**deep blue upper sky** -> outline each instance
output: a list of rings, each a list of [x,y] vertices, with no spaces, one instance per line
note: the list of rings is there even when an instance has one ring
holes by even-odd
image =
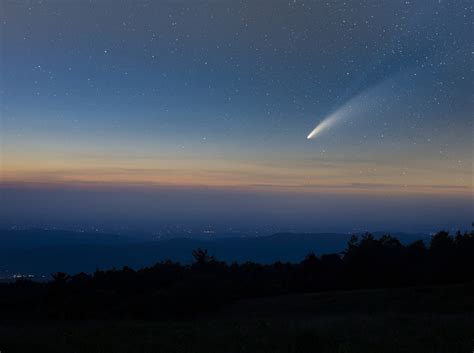
[[[354,201],[387,194],[405,202],[398,212],[400,219],[413,210],[413,200],[432,199],[457,203],[446,224],[464,224],[472,215],[472,176],[472,2],[461,1],[182,1],[4,1],[1,5],[1,123],[3,188],[21,190],[21,196],[8,193],[8,200],[19,205],[16,212],[3,217],[7,223],[35,214],[29,207],[40,199],[24,200],[25,186],[37,190],[59,187],[63,190],[74,188],[112,188],[123,195],[123,205],[136,199],[120,188],[132,186],[149,191],[157,187],[176,197],[177,210],[165,216],[163,222],[179,219],[212,219],[215,206],[202,207],[202,215],[178,211],[189,202],[181,188],[210,188],[214,194],[201,193],[194,200],[198,208],[215,197],[232,216],[248,208],[246,203],[226,202],[225,193],[241,191],[264,198],[284,216],[287,205],[273,201],[274,192],[284,192],[294,203],[296,215],[312,206],[301,200],[308,198],[322,205],[327,196],[338,194],[330,222],[339,216],[336,209],[355,213]],[[322,121],[329,121],[328,128],[309,141],[305,137]],[[360,223],[378,209],[378,203],[369,203]],[[56,221],[53,211],[31,219]],[[92,219],[102,213],[88,203]],[[69,193],[62,195],[63,201],[77,204]],[[288,216],[290,224],[301,223],[300,217]],[[439,219],[432,211],[423,222]],[[79,213],[77,208],[67,210],[69,216]],[[216,187],[225,194],[215,196]]]

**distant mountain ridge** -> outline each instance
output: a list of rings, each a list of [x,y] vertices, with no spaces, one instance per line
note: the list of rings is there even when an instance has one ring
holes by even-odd
[[[267,236],[238,238],[214,238],[210,239],[174,238],[164,240],[146,241],[128,236],[90,232],[84,232],[37,230],[15,231],[0,231],[0,273],[17,273],[49,276],[53,272],[62,271],[70,273],[92,272],[98,269],[120,268],[124,266],[135,268],[150,266],[159,261],[170,260],[186,263],[192,262],[192,251],[197,248],[205,248],[218,259],[228,262],[239,262],[252,261],[262,263],[271,263],[276,261],[291,262],[299,262],[309,253],[323,254],[340,252],[344,250],[351,235],[336,233],[305,233],[301,234],[289,233],[279,233]],[[421,239],[427,241],[430,237],[426,234],[391,233],[403,243],[408,243]],[[388,233],[376,232],[375,237]]]

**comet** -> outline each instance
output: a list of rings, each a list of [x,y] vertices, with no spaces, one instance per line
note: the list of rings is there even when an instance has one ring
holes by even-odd
[[[310,133],[307,137],[308,140],[314,138],[320,133],[325,130],[326,130],[336,123],[337,121],[341,119],[341,115],[338,110],[336,112],[330,115],[321,121]]]
[[[387,88],[390,89],[394,79],[392,78],[372,87],[353,97],[340,107],[327,116],[311,131],[307,137],[308,140],[313,139],[320,135],[323,132],[335,125],[356,115],[366,113],[377,106],[377,101],[376,97],[386,93]]]
[[[341,107],[322,120],[310,133],[307,137],[308,140],[313,139],[322,132],[328,129],[337,123],[347,118],[353,114],[357,111],[360,111],[363,105],[361,100],[359,96],[357,96]]]

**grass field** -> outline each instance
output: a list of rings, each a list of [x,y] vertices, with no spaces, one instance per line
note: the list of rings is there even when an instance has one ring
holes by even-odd
[[[444,287],[372,290],[318,293],[251,299],[238,302],[213,316],[165,321],[109,321],[28,323],[2,324],[0,328],[0,349],[2,353],[21,352],[77,353],[166,352],[211,353],[258,352],[334,352],[347,353],[394,352],[471,353],[474,348],[474,304],[472,286],[450,286]]]

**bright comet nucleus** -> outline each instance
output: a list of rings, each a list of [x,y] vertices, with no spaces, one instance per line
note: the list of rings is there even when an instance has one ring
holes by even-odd
[[[351,110],[351,106],[350,105],[346,105],[336,111],[335,112],[324,119],[313,129],[307,137],[307,139],[311,139],[315,138],[318,134],[325,130],[326,130],[339,121],[345,116],[346,116],[349,110]]]
[[[313,138],[322,131],[330,127],[337,119],[336,114],[332,114],[319,123],[310,133],[307,137],[307,139],[311,139]]]

